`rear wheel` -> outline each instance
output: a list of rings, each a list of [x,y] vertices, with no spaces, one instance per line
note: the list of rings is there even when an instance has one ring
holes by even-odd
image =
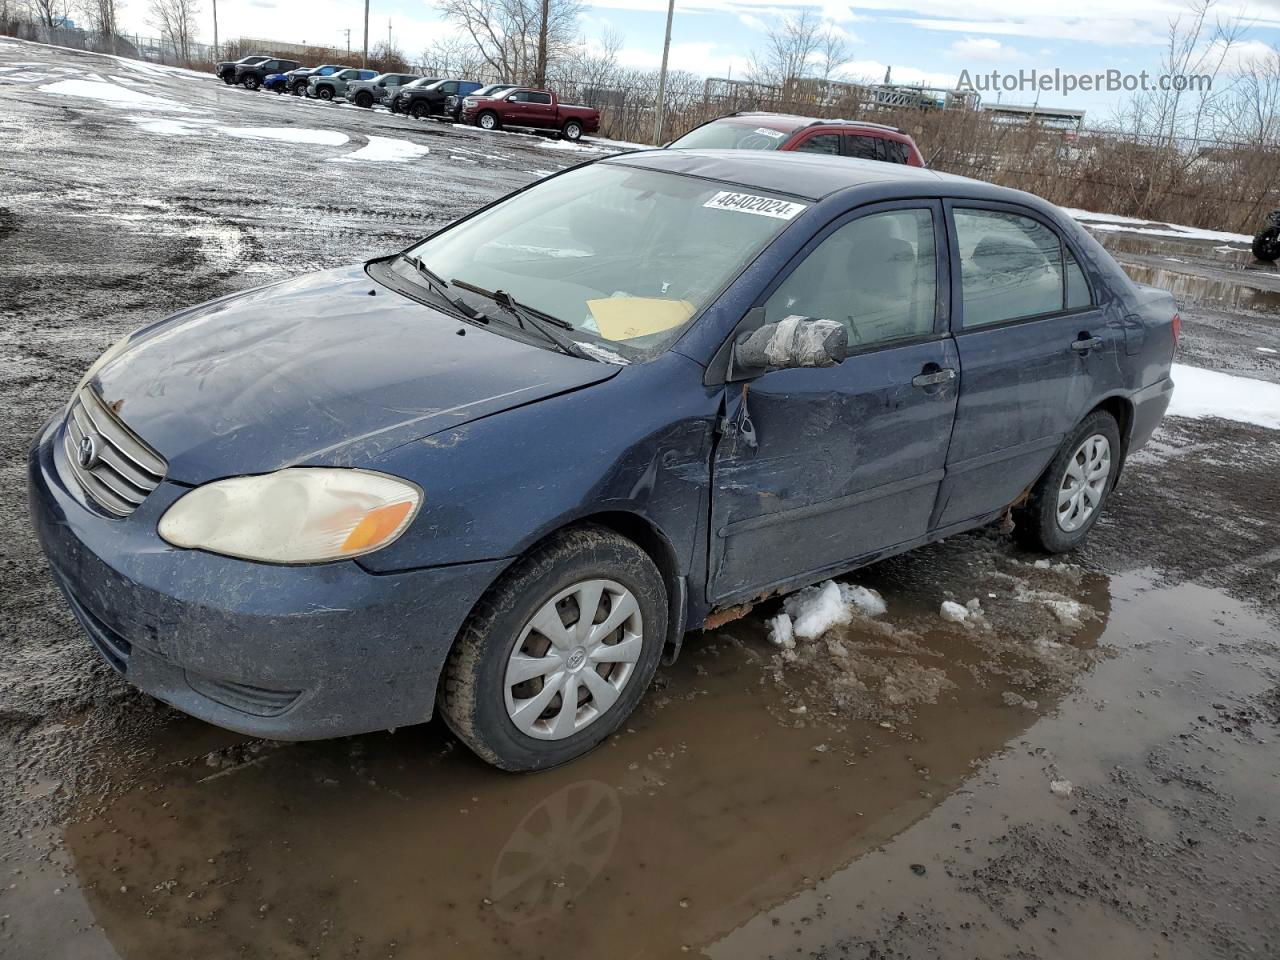
[[[632,712],[656,670],[666,634],[666,593],[662,577],[650,558],[632,541],[594,525],[567,531],[544,543],[514,565],[486,594],[463,628],[445,665],[439,710],[452,731],[484,760],[509,771],[527,771],[557,766],[586,753],[608,737]]]
[[[580,139],[583,133],[583,129],[581,123],[575,120],[568,120],[563,127],[563,134],[566,139],[576,142]]]
[[[497,114],[491,111],[485,111],[479,115],[476,122],[482,129],[491,130],[497,130],[500,126],[500,122]]]
[[[1280,258],[1280,227],[1269,227],[1258,234],[1254,239],[1252,245],[1252,251],[1256,259],[1267,262],[1273,262]]]
[[[1111,415],[1103,411],[1093,411],[1069,436],[1034,488],[1026,504],[1015,512],[1016,532],[1026,545],[1052,553],[1066,552],[1078,546],[1098,519],[1114,485],[1120,464],[1121,440],[1118,425]]]
[[[355,105],[364,108],[370,108],[373,104],[373,97],[368,91],[360,91],[354,98]]]

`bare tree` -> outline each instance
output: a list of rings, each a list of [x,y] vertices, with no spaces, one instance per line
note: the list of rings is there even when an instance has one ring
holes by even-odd
[[[424,75],[430,76],[478,79],[487,75],[491,68],[473,42],[463,37],[450,36],[436,40],[420,54],[418,69]]]
[[[197,17],[199,13],[199,0],[150,0],[150,13],[151,23],[161,32],[162,38],[167,39],[179,60],[190,61],[191,48],[197,28]]]
[[[489,71],[508,82],[544,83],[551,66],[575,49],[577,19],[582,9],[581,0],[440,0],[438,8],[445,19],[462,28],[471,39]]]
[[[810,80],[828,81],[835,79],[840,66],[849,60],[849,48],[844,35],[833,25],[824,21],[812,8],[803,8],[799,14],[787,16],[767,32],[763,48],[752,52],[747,66],[747,78],[754,83],[779,89],[786,98],[794,98],[801,81]]]

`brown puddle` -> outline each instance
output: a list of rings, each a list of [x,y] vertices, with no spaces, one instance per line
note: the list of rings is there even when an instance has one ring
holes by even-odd
[[[1241,273],[1238,278],[1218,279],[1143,264],[1124,262],[1123,269],[1134,281],[1168,290],[1180,303],[1187,300],[1266,313],[1280,313],[1280,290],[1249,283],[1249,273]]]
[[[1177,609],[1141,581],[1124,585],[1118,598],[1128,610],[1120,629],[1110,624],[1113,598],[1106,578],[1065,565],[1048,570],[1007,558],[994,563],[970,543],[950,555],[882,565],[855,579],[881,589],[890,614],[801,644],[799,661],[785,664],[765,637],[762,615],[734,623],[715,634],[689,637],[680,663],[665,672],[625,731],[576,764],[538,775],[512,776],[490,770],[457,746],[438,725],[324,743],[281,745],[241,740],[184,719],[173,722],[144,782],[116,797],[84,797],[51,862],[24,871],[34,888],[0,902],[31,957],[527,957],[667,957],[691,950],[729,958],[790,951],[799,943],[788,917],[820,942],[854,921],[852,901],[815,926],[811,915],[838,890],[873,904],[887,896],[859,864],[935,818],[938,807],[969,795],[975,776],[1052,712],[1090,663],[1111,669],[1110,650],[1134,646],[1133,626]],[[989,627],[943,624],[936,616],[942,585],[928,582],[927,571],[978,555],[969,585],[980,587]],[[933,700],[896,697],[889,682],[906,662],[941,670],[947,681]],[[1083,601],[1081,624],[1066,644],[1028,592]],[[833,644],[848,652],[867,685],[856,709],[840,707]],[[995,798],[985,816],[995,826],[1045,795],[1045,779],[1034,778],[1033,790]]]

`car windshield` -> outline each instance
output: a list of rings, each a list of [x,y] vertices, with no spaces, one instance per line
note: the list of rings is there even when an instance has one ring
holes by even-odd
[[[564,336],[597,359],[631,361],[650,359],[668,348],[691,322],[805,206],[759,190],[618,164],[598,163],[573,170],[517,194],[406,251],[441,278],[490,291],[503,291],[517,302],[565,323]],[[511,319],[490,300],[456,285],[448,291],[501,321]],[[413,265],[401,257],[391,268],[399,277],[420,284],[424,282]]]
[[[507,85],[499,84],[494,84],[482,87],[472,92],[469,96],[478,97],[490,96],[505,89],[508,89]]]
[[[671,143],[669,148],[734,149],[777,150],[800,125],[785,131],[773,129],[758,123],[717,121],[697,128]]]

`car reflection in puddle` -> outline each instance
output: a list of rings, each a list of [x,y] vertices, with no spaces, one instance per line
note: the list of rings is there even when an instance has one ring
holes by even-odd
[[[65,843],[94,916],[120,957],[209,956],[542,956],[547,944],[573,944],[572,956],[664,956],[716,940],[889,840],[935,808],[987,758],[1021,735],[1069,688],[1073,677],[1048,669],[1035,655],[1038,625],[1023,594],[1056,576],[1090,611],[1069,643],[1076,650],[1094,649],[1110,612],[1105,578],[1077,571],[1068,576],[1011,560],[982,576],[1001,600],[985,600],[990,628],[942,623],[930,570],[969,567],[972,549],[943,545],[920,557],[865,572],[890,601],[886,622],[836,628],[839,641],[873,677],[910,658],[943,669],[949,682],[935,699],[903,704],[869,681],[860,710],[847,711],[830,698],[823,657],[783,664],[759,614],[689,641],[679,663],[666,670],[626,730],[580,761],[537,775],[515,776],[492,771],[455,744],[438,723],[388,734],[293,745],[239,742],[168,766],[102,808],[87,809],[66,829]],[[174,742],[207,728],[175,717]],[[1009,701],[1010,683],[1026,694]]]

